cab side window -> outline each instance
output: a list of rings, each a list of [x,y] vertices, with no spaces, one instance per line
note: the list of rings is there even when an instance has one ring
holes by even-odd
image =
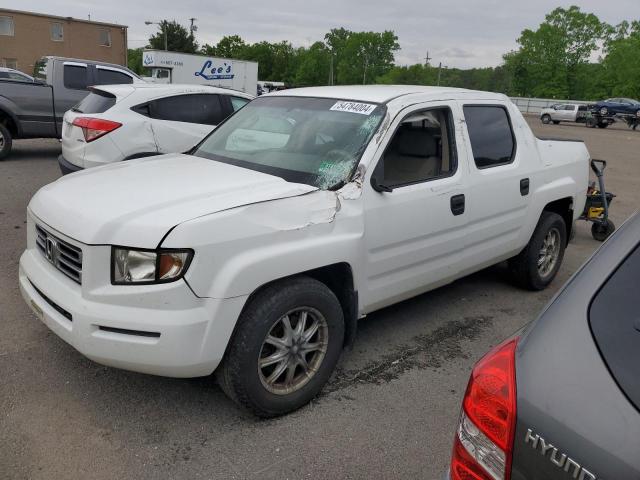
[[[482,105],[464,105],[464,114],[475,163],[479,169],[488,168],[511,163],[515,156],[516,144],[509,117],[506,108],[502,106]]]
[[[457,162],[453,137],[453,124],[451,111],[447,108],[442,108],[413,113],[402,121],[388,145],[382,158],[376,168],[376,177],[384,186],[395,187],[423,182],[452,175],[456,172]]]

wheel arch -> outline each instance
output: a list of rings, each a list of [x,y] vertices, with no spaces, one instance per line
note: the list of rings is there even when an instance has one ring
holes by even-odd
[[[344,318],[345,328],[344,347],[350,347],[354,344],[357,329],[358,313],[358,293],[355,289],[352,267],[348,262],[340,262],[321,267],[299,272],[294,274],[284,276],[270,281],[258,287],[250,294],[245,303],[243,310],[250,304],[253,298],[260,292],[266,288],[288,279],[305,276],[312,278],[322,283],[335,294],[342,308]]]
[[[20,123],[15,115],[6,109],[0,106],[0,123],[4,125],[9,131],[14,138],[18,138],[21,133]]]
[[[561,216],[565,223],[567,234],[567,243],[568,243],[572,233],[573,227],[574,210],[573,205],[573,197],[564,197],[550,202],[545,205],[541,214],[545,212],[550,212],[555,213]]]

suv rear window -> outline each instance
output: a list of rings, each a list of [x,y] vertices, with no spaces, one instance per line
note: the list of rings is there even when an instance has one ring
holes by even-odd
[[[116,101],[116,97],[109,93],[98,90],[94,90],[73,108],[73,111],[90,114],[103,113],[115,105]]]
[[[633,253],[622,263],[596,295],[592,301],[589,313],[590,324],[593,336],[604,360],[612,375],[620,387],[634,405],[640,410],[640,335],[640,318],[637,307],[637,281],[640,274],[640,247],[637,247]]]

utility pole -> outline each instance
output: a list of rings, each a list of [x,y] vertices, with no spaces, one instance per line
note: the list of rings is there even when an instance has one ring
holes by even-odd
[[[425,67],[427,67],[431,64],[429,63],[432,58],[429,55],[429,51],[427,51],[427,54],[425,58]]]
[[[438,74],[437,85],[440,86],[441,78],[441,71],[443,67],[442,64],[442,62],[440,62],[438,68]],[[449,68],[447,67],[449,66],[444,66],[445,69]]]
[[[194,22],[198,19],[193,17],[189,19],[190,21],[190,35],[193,39],[194,34],[197,30],[197,26],[194,25]]]
[[[329,84],[330,86],[334,85],[334,74],[333,70],[334,60],[333,51],[331,51],[330,63],[330,67]]]

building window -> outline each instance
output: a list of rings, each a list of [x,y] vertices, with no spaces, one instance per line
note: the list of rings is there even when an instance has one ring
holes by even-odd
[[[53,41],[62,42],[63,40],[63,24],[58,22],[52,22],[51,25],[51,40]]]
[[[13,58],[5,58],[0,62],[0,66],[17,70],[17,59]]]
[[[0,16],[0,35],[9,36],[14,36],[14,24],[13,17],[7,16]]]
[[[106,29],[102,29],[101,31],[100,29],[100,45],[102,46],[111,47],[111,39],[110,30]]]

